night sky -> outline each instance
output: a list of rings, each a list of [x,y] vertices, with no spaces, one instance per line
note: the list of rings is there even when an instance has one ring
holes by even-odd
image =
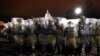
[[[83,11],[83,15],[87,16],[88,17],[100,18],[100,0],[0,0],[0,20],[4,20],[5,21],[10,20],[11,17],[18,17],[29,18],[33,16],[34,17],[41,17],[45,15],[47,9],[48,11],[49,9],[49,13],[50,12],[52,16],[56,16],[63,17],[72,18],[70,17],[74,18],[75,15],[74,15],[73,11],[75,8],[80,6],[81,8],[82,6]]]

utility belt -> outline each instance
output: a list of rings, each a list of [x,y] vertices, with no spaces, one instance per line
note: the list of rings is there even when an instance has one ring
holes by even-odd
[[[71,46],[73,46],[79,43],[81,43],[79,39],[75,37],[68,37],[66,40],[66,45]]]

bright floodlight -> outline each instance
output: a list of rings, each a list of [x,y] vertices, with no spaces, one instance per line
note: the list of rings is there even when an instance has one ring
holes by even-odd
[[[80,7],[79,7],[75,9],[75,14],[81,14],[82,10]]]

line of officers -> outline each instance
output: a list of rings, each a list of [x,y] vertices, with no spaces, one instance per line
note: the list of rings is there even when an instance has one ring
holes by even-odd
[[[87,24],[86,22],[87,18],[86,20],[85,16],[81,16],[78,23],[76,24],[73,23],[75,22],[70,21],[63,22],[67,24],[66,25],[65,27],[63,23],[61,25],[59,22],[60,20],[57,18],[45,19],[45,18],[29,19],[25,20],[22,18],[13,18],[12,21],[4,24],[5,26],[5,28],[0,31],[4,33],[8,36],[7,37],[10,41],[11,42],[15,44],[14,48],[12,49],[15,54],[16,55],[20,55],[21,53],[28,56],[29,55],[33,55],[34,52],[34,55],[39,56],[49,56],[58,55],[56,56],[60,55],[69,56],[69,55],[71,56],[75,55],[73,56],[79,56],[83,55],[83,54],[87,56],[90,55],[91,51],[93,51],[94,46],[95,48],[97,53],[93,52],[95,56],[96,55],[100,56],[100,23],[98,19],[94,24],[94,20],[92,23],[91,19]]]

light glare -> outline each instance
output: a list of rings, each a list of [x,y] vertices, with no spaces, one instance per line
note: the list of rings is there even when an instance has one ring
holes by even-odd
[[[75,9],[75,14],[81,14],[82,10],[82,9],[78,7],[78,8]]]

